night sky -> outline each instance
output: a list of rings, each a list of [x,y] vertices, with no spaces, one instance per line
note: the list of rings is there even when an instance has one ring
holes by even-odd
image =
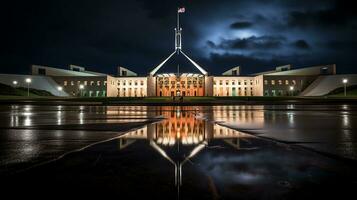
[[[2,2],[0,17],[1,26],[0,73],[29,73],[30,65],[35,64],[65,68],[70,64],[85,66],[89,70],[115,74],[117,66],[123,66],[144,75],[169,55],[174,49],[174,32],[177,7],[183,5],[187,11],[182,15],[183,39],[183,50],[212,74],[219,74],[232,67],[241,66],[243,75],[271,69],[278,65],[291,64],[295,67],[300,67],[333,63],[337,64],[338,73],[357,73],[357,54],[357,7],[348,1],[318,0],[212,0],[189,0],[185,1],[163,0],[105,0],[101,1],[83,0],[72,0],[20,1],[15,0],[6,3]]]

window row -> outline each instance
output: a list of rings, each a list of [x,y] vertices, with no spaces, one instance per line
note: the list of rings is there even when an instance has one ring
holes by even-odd
[[[233,80],[229,81],[231,80],[220,80],[218,81],[219,85],[224,85],[222,84],[229,85],[231,82],[231,85],[253,85],[254,81],[252,80],[247,80],[241,81]],[[217,81],[214,81],[213,84],[216,85],[217,85]]]
[[[121,81],[118,81],[118,86],[123,85],[123,86],[128,85],[130,86],[133,85],[137,86],[139,83],[142,87],[144,85],[144,81],[143,80],[139,81],[125,80]]]
[[[282,84],[289,85],[296,85],[296,80],[284,80],[286,81],[280,80],[264,80],[264,85],[269,85],[270,82],[270,85],[277,85],[275,84],[280,85],[284,85]]]
[[[107,81],[63,81],[63,86],[69,86],[67,85],[73,86],[77,85],[78,86],[83,84],[85,86],[89,85],[92,86],[101,86],[101,85],[105,86],[107,85]]]

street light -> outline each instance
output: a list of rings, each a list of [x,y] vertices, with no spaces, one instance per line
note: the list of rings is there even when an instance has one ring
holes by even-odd
[[[291,92],[291,96],[293,96],[294,86],[290,86],[289,89]]]
[[[27,83],[27,95],[29,98],[29,86],[32,81],[30,78],[26,78],[25,82]]]
[[[58,96],[60,96],[60,92],[64,89],[60,86],[57,87],[58,92]]]
[[[82,96],[82,90],[84,89],[84,85],[80,84],[82,85],[79,85],[80,93],[81,98]]]
[[[12,83],[13,83],[14,87],[16,87],[18,83],[15,79]]]
[[[344,85],[344,96],[347,96],[347,90],[346,92],[347,88],[347,86],[346,88],[348,81],[348,79],[344,78],[342,81]]]

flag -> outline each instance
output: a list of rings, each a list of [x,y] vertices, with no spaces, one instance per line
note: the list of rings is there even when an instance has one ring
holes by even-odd
[[[184,13],[185,11],[185,7],[182,7],[178,9],[178,13]]]

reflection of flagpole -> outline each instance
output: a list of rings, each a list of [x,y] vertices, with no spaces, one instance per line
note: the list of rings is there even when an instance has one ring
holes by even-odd
[[[179,184],[182,185],[182,167],[187,161],[193,157],[208,145],[207,141],[203,141],[200,145],[196,146],[190,153],[189,156],[186,157],[183,162],[179,163],[179,167],[178,171],[179,177]]]
[[[150,140],[150,145],[165,158],[171,163],[174,165],[175,169],[175,185],[179,185],[179,181],[177,177],[178,177],[178,168],[176,163],[167,155],[165,151],[156,144],[154,140]]]

